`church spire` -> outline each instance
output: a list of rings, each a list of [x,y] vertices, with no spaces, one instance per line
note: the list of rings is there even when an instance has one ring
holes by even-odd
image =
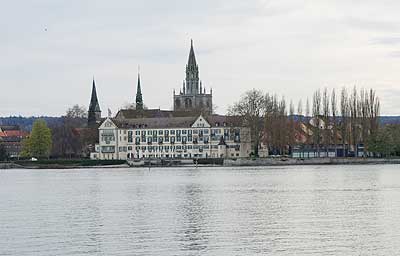
[[[101,115],[101,110],[98,101],[96,87],[94,77],[93,79],[92,86],[92,90],[90,103],[88,113],[88,124],[91,125],[95,124],[96,122],[100,121]]]
[[[137,91],[136,94],[136,109],[139,110],[143,110],[143,101],[141,89],[140,74],[138,71]]]
[[[190,94],[194,95],[200,93],[199,88],[199,69],[196,61],[195,52],[194,54],[193,40],[191,40],[191,45],[189,54],[188,63],[186,66],[186,94]]]
[[[196,59],[193,46],[193,41],[191,38],[191,46],[189,56],[188,63],[188,67],[193,67],[193,68],[197,67]]]

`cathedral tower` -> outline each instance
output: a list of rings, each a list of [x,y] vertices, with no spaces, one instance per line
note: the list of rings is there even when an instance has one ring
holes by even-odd
[[[189,54],[188,62],[186,66],[186,78],[183,83],[182,89],[180,90],[179,94],[174,94],[174,111],[182,111],[201,112],[205,114],[212,114],[212,93],[207,93],[205,87],[203,87],[202,83],[199,77],[199,68],[197,63],[193,45],[193,41],[191,39],[191,44]]]

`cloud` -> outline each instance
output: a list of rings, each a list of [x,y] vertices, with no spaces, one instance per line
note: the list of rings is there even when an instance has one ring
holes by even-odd
[[[144,103],[150,107],[170,108],[172,104],[172,90],[180,88],[185,75],[185,67],[191,38],[193,38],[203,84],[214,89],[214,102],[222,113],[247,90],[254,87],[285,96],[296,101],[310,97],[315,89],[325,86],[338,87],[357,84],[377,88],[382,95],[390,95],[389,91],[400,83],[398,72],[400,65],[396,59],[400,56],[398,47],[400,19],[397,12],[400,7],[398,1],[365,1],[257,0],[224,0],[184,1],[179,0],[163,1],[158,0],[138,1],[125,0],[113,1],[102,0],[62,1],[48,0],[28,1],[19,0],[6,2],[0,11],[0,55],[2,59],[0,66],[0,88],[2,92],[0,96],[0,115],[20,114],[27,115],[60,115],[73,104],[88,105],[92,75],[96,77],[100,103],[103,109],[111,108],[115,111],[126,102],[134,101],[137,66],[141,66]],[[395,104],[384,100],[382,113],[394,113]],[[391,101],[400,102],[397,98],[387,96]]]

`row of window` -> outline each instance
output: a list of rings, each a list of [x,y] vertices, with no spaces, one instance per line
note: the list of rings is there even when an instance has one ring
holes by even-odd
[[[200,134],[209,134],[211,131],[211,134],[219,134],[240,133],[240,129],[239,128],[235,128],[235,129],[190,129],[177,130],[179,129],[169,130],[136,130],[135,133],[136,136],[153,135],[164,135],[166,136],[171,135],[175,135],[180,136],[181,134],[183,135]],[[122,134],[126,134],[128,130],[120,130],[119,133]],[[128,135],[133,136],[133,131],[128,131]]]
[[[137,147],[127,146],[129,147],[123,146],[119,147],[119,151],[122,152],[133,151],[133,147],[136,151],[146,151],[146,150],[150,152],[155,151],[166,151],[166,152],[170,151],[174,151],[179,150],[177,151],[184,150],[197,150],[201,151],[204,150],[213,149],[217,150],[218,149],[218,145],[211,145],[213,146],[207,145],[188,145],[180,146],[182,145],[179,145],[175,146],[135,146]]]

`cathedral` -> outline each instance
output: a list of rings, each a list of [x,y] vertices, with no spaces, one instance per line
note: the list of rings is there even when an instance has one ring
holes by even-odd
[[[243,126],[240,119],[233,117],[212,113],[212,90],[206,91],[199,77],[199,67],[197,63],[192,40],[186,70],[186,78],[179,93],[173,92],[173,110],[147,109],[144,104],[140,77],[138,73],[135,103],[133,108],[119,110],[114,118],[109,117],[98,123],[100,113],[95,86],[93,82],[92,97],[89,110],[89,124],[98,124],[99,142],[95,147],[95,152],[91,153],[91,159],[114,159],[127,160],[133,162],[139,159],[190,159],[213,158],[231,158],[248,157],[251,152],[251,144],[250,129]]]
[[[206,92],[206,88],[202,86],[202,82],[199,77],[199,68],[197,64],[193,46],[193,41],[191,41],[191,45],[189,54],[188,63],[186,66],[186,78],[183,83],[183,86],[178,95],[174,92],[173,98],[174,106],[174,111],[201,112],[205,114],[212,114],[212,90],[208,93]]]
[[[186,66],[186,78],[183,82],[183,86],[177,94],[174,89],[173,98],[173,110],[150,109],[146,108],[143,101],[143,97],[141,87],[140,75],[138,74],[137,86],[136,91],[136,96],[134,104],[135,108],[123,109],[119,110],[115,117],[119,119],[132,118],[165,117],[184,116],[197,116],[198,114],[209,115],[213,115],[212,104],[212,88],[207,92],[200,79],[199,74],[199,67],[197,63],[193,45],[193,41],[192,39],[189,53],[188,62]],[[95,83],[93,79],[92,94],[88,114],[88,126],[92,127],[98,125],[101,121],[101,112],[97,96]]]

